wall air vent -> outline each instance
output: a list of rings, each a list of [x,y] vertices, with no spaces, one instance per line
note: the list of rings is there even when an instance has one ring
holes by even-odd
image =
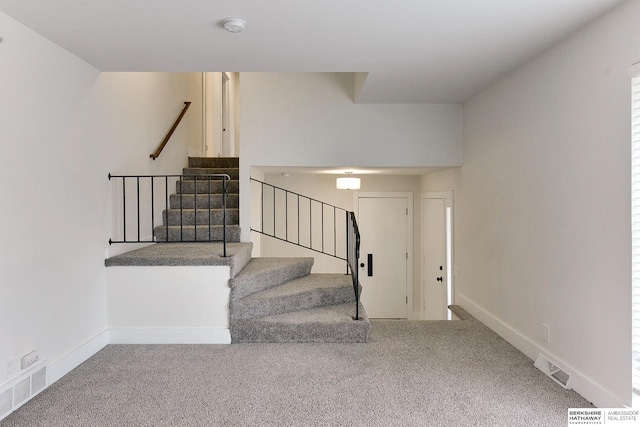
[[[0,421],[6,417],[22,405],[34,397],[47,387],[47,368],[43,360],[41,361],[11,381],[0,386]]]
[[[540,370],[564,388],[569,390],[572,389],[572,382],[571,375],[566,372],[555,363],[551,361],[546,357],[541,354],[539,354],[534,364],[534,366]]]
[[[0,420],[2,419],[11,413],[13,406],[12,402],[13,398],[13,389],[11,388],[0,392]]]

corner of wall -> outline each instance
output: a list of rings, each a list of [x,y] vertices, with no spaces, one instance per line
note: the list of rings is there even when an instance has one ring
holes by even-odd
[[[630,406],[631,402],[620,398],[588,376],[552,353],[541,347],[531,339],[493,315],[470,299],[458,293],[456,304],[463,308],[474,317],[503,338],[533,361],[541,354],[553,361],[572,377],[574,391],[579,394],[599,408],[614,408]]]

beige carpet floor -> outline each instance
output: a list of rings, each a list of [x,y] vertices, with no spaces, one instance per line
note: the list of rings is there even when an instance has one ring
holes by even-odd
[[[566,426],[568,407],[590,407],[590,403],[574,392],[565,390],[532,366],[533,362],[479,322],[471,319],[447,322],[373,321],[369,344],[245,344],[223,345],[110,345],[1,422],[1,427],[20,426],[462,426]]]

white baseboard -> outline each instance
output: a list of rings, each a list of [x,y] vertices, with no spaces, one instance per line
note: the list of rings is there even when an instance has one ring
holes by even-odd
[[[57,381],[72,370],[94,355],[108,344],[108,334],[107,330],[102,332],[82,345],[61,358],[53,362],[47,366],[47,387]]]
[[[109,343],[112,344],[231,344],[230,330],[226,328],[202,328],[184,329],[155,328],[151,329],[109,329]]]
[[[572,376],[573,390],[595,405],[600,408],[614,408],[623,407],[629,405],[624,403],[611,392],[586,375],[547,350],[541,347],[535,342],[493,315],[471,300],[463,295],[456,295],[456,304],[459,305],[469,313],[503,338],[512,345],[534,361],[540,353]]]
[[[0,386],[0,392],[5,392],[22,380],[32,374],[34,370],[46,368],[46,381],[44,387],[31,395],[19,405],[22,405],[57,381],[94,355],[109,344],[231,344],[230,330],[226,328],[195,328],[193,329],[116,329],[106,330],[52,363],[48,363],[44,360],[18,376]],[[9,409],[0,414],[0,421],[8,416],[15,408],[10,407]]]

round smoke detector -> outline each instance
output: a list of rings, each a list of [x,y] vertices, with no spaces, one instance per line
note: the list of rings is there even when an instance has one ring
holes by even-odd
[[[230,32],[234,33],[238,33],[244,30],[246,26],[246,22],[242,19],[233,17],[228,17],[230,18],[225,18],[222,22],[225,29]]]

